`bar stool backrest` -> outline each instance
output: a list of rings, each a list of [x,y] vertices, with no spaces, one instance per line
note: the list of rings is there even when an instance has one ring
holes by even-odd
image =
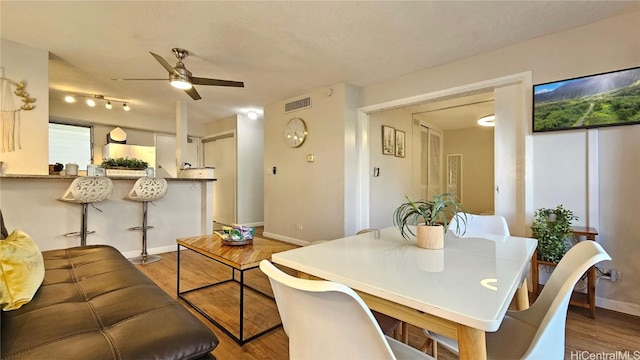
[[[113,191],[113,185],[111,179],[107,177],[95,177],[76,177],[71,184],[63,194],[57,200],[68,202],[77,203],[93,203],[102,201],[110,197]]]
[[[162,178],[141,177],[136,182],[125,199],[140,202],[147,202],[159,200],[165,196],[167,192],[167,187],[168,187],[166,179]]]

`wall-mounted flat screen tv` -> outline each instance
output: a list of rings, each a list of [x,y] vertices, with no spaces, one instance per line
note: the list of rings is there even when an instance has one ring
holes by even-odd
[[[640,123],[640,67],[593,75],[536,85],[533,88],[533,131],[538,132],[635,124]]]

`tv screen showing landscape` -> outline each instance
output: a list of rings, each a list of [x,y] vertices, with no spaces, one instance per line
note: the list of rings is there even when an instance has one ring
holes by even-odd
[[[533,88],[533,131],[537,132],[610,126],[636,124],[640,123],[640,67],[571,79],[536,85]]]

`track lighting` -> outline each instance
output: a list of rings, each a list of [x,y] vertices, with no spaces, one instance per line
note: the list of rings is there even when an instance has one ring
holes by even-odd
[[[64,100],[68,103],[72,103],[76,102],[76,97],[81,97],[86,99],[85,103],[91,107],[95,107],[99,101],[105,101],[104,105],[107,110],[111,110],[113,107],[113,103],[123,103],[123,111],[130,111],[131,109],[127,101],[111,99],[106,98],[102,95],[79,94],[74,94],[65,96]]]

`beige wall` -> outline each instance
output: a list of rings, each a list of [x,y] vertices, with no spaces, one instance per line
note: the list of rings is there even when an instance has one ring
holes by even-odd
[[[478,214],[494,211],[494,197],[493,193],[494,183],[494,133],[493,128],[481,127],[473,127],[464,129],[446,130],[443,135],[444,152],[443,184],[446,184],[447,164],[447,155],[456,154],[462,154],[462,202],[470,213]]]
[[[16,152],[0,152],[0,161],[4,162],[0,173],[7,174],[48,174],[48,126],[49,110],[48,87],[48,52],[43,50],[33,48],[1,39],[0,65],[4,68],[4,76],[16,82],[22,82],[26,84],[25,90],[31,97],[36,99],[33,111],[19,111],[20,123],[20,137],[21,149],[18,149],[18,143],[16,140]],[[16,96],[13,101],[19,108],[23,103]]]
[[[375,166],[381,169],[378,177],[370,176],[370,228],[382,228],[393,226],[393,213],[398,204],[406,202],[405,195],[415,200],[419,195],[412,192],[412,164],[415,156],[420,157],[420,153],[414,153],[411,149],[413,148],[414,128],[412,124],[412,115],[406,111],[398,110],[392,110],[371,115],[369,119],[370,123],[370,159],[371,171]],[[405,158],[382,154],[382,124],[405,132],[406,146],[406,154]],[[419,138],[420,129],[416,128]]]
[[[355,112],[348,109],[355,109],[354,98],[351,87],[345,84],[339,84],[331,87],[332,91],[325,88],[265,106],[264,119],[265,145],[264,162],[265,184],[265,233],[280,239],[301,243],[317,240],[338,238],[344,236],[345,180],[348,176],[345,167],[345,144],[348,140],[355,144],[354,136],[346,140],[347,127],[355,123]],[[299,148],[289,148],[283,138],[284,127],[289,120],[295,117],[301,118],[306,122],[308,133],[306,141]],[[302,98],[311,96],[312,108],[289,113],[284,112],[285,103]],[[307,154],[315,155],[315,162],[306,162]],[[277,174],[273,174],[272,167],[277,167]],[[302,225],[302,230],[295,229],[297,224]]]

